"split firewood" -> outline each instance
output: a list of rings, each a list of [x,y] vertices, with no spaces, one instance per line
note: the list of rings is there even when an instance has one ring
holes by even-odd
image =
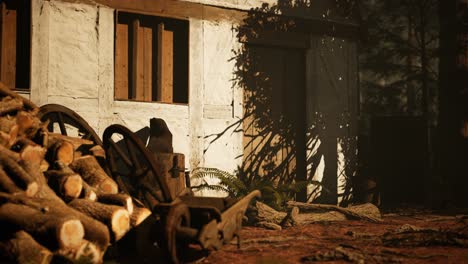
[[[46,248],[38,243],[32,236],[27,233],[23,231],[18,231],[12,235],[9,239],[4,241],[0,241],[0,255],[7,259],[1,259],[0,257],[0,262],[6,261],[9,262],[23,264],[35,263],[40,264],[48,264],[52,259],[52,253]]]
[[[111,232],[113,240],[116,241],[123,237],[130,229],[130,221],[128,211],[121,207],[112,205],[108,205],[83,199],[76,199],[67,204],[71,207],[93,218],[98,220],[107,225],[107,226]]]
[[[5,203],[0,206],[0,223],[5,227],[17,228],[25,231],[29,233],[38,241],[49,248],[60,248],[75,247],[80,244],[84,236],[84,229],[82,223],[77,219],[72,216],[61,216],[49,211],[45,211],[36,209],[27,205],[11,203]]]
[[[49,144],[50,144],[47,149],[46,159],[49,163],[53,163],[57,161],[59,161],[67,165],[71,164],[73,162],[74,158],[74,147],[72,143],[68,141],[64,140],[49,140]]]
[[[131,227],[135,227],[139,225],[147,218],[153,213],[148,209],[144,207],[135,207],[132,214],[130,216],[130,223]]]
[[[19,127],[18,130],[18,135],[25,136],[31,138],[41,129],[41,125],[40,127],[41,122],[39,118],[33,113],[23,111],[19,111],[16,116],[16,122]]]
[[[128,212],[131,215],[133,213],[134,207],[132,199],[132,197],[126,194],[118,193],[119,194],[114,194],[98,193],[97,201],[104,204],[115,205],[124,207]]]
[[[0,118],[0,131],[2,131],[6,133],[9,133],[12,129],[14,126],[18,127],[16,120],[17,119],[13,116],[11,116],[7,115]]]
[[[95,188],[99,191],[103,193],[118,193],[118,186],[116,182],[110,177],[106,173],[99,164],[95,157],[90,155],[86,155],[76,159],[69,166],[76,172],[81,175],[84,180],[91,186]]]
[[[23,101],[18,98],[14,98],[10,96],[6,96],[5,98],[4,96],[0,102],[0,116],[21,110],[22,108],[23,110]]]
[[[72,173],[68,173],[57,170],[51,170],[44,172],[47,177],[49,186],[53,189],[65,200],[69,200],[74,199],[79,197],[82,191],[83,186],[82,184],[83,182],[81,176],[78,174]]]
[[[0,144],[9,148],[14,144],[17,138],[18,134],[19,126],[17,125],[13,125],[9,130],[8,132],[3,132],[5,131],[0,130]],[[0,119],[4,119],[2,118],[0,118]]]
[[[9,96],[14,98],[18,98],[22,100],[24,105],[26,109],[31,110],[34,112],[38,112],[38,110],[39,110],[37,106],[29,100],[25,98],[14,92],[4,84],[1,81],[0,83],[0,95],[5,96]]]
[[[102,263],[102,257],[103,253],[96,245],[89,241],[83,240],[79,246],[72,248],[61,249],[57,250],[54,254],[56,260],[60,259],[64,259],[67,261],[56,261],[59,262],[84,263]]]

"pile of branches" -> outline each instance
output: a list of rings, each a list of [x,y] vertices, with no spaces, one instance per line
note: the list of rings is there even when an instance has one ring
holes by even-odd
[[[118,186],[98,161],[104,157],[105,153],[101,147],[88,140],[47,132],[47,123],[41,121],[38,115],[40,109],[29,101],[16,94],[0,83],[0,258],[0,262],[31,263],[48,263],[59,260],[59,262],[101,263],[107,247],[120,239],[132,228],[139,224],[152,213],[146,208],[134,206],[132,197],[119,192]]]

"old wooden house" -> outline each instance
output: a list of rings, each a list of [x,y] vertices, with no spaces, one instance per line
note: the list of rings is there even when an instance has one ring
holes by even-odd
[[[135,131],[147,126],[151,117],[164,118],[173,134],[174,151],[186,154],[186,168],[213,167],[233,172],[240,166],[249,154],[258,151],[257,146],[273,146],[284,135],[273,136],[266,143],[262,140],[275,131],[282,131],[282,126],[288,126],[294,131],[290,140],[295,144],[274,150],[272,155],[260,156],[260,169],[254,172],[273,171],[266,163],[272,158],[276,167],[293,152],[295,156],[282,173],[293,173],[297,179],[308,179],[321,182],[327,191],[325,201],[336,203],[338,193],[345,197],[346,178],[353,175],[352,161],[356,151],[358,99],[357,50],[358,19],[352,1],[317,0],[92,0],[2,0],[1,5],[0,80],[38,104],[56,103],[64,105],[78,112],[101,135],[105,128],[114,123],[122,124]],[[253,142],[247,134],[260,134]],[[260,135],[263,126],[271,130]],[[312,198],[311,193],[315,190],[312,185],[307,195]],[[252,115],[245,115],[252,109],[256,109]],[[286,125],[280,120],[293,120]]]

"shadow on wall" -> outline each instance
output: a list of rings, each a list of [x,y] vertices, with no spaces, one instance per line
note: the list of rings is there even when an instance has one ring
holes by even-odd
[[[244,133],[244,149],[242,166],[238,168],[238,178],[251,190],[260,188],[264,200],[269,200],[272,205],[279,207],[287,199],[336,204],[339,200],[343,204],[349,203],[352,197],[352,177],[356,171],[357,100],[357,57],[355,41],[348,37],[351,33],[338,24],[331,23],[337,18],[344,22],[349,20],[356,7],[351,1],[311,1],[283,1],[274,6],[264,5],[249,11],[241,26],[236,28],[238,40],[243,43],[242,49],[233,51],[235,63],[233,86],[237,89],[243,89],[244,99],[244,114],[242,118],[218,134],[206,136],[212,144],[227,132]],[[293,16],[313,16],[321,19],[294,19]],[[347,4],[342,6],[336,2],[342,2]]]

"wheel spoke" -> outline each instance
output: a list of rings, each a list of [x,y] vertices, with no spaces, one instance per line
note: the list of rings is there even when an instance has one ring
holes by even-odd
[[[137,168],[134,174],[135,176],[135,177],[139,178],[142,177],[148,173],[149,169],[148,167],[143,167],[145,168]]]
[[[57,113],[59,126],[60,128],[61,134],[67,136],[67,132],[66,129],[65,124],[62,113],[58,112]]]
[[[129,168],[133,168],[133,164],[132,163],[128,158],[126,155],[118,145],[112,140],[110,140],[110,143],[112,147],[117,153],[122,160]]]
[[[126,146],[129,154],[130,158],[131,159],[135,169],[137,170],[141,169],[140,166],[137,156],[135,152],[135,150],[134,145],[130,142],[129,138],[125,137],[124,140]]]

